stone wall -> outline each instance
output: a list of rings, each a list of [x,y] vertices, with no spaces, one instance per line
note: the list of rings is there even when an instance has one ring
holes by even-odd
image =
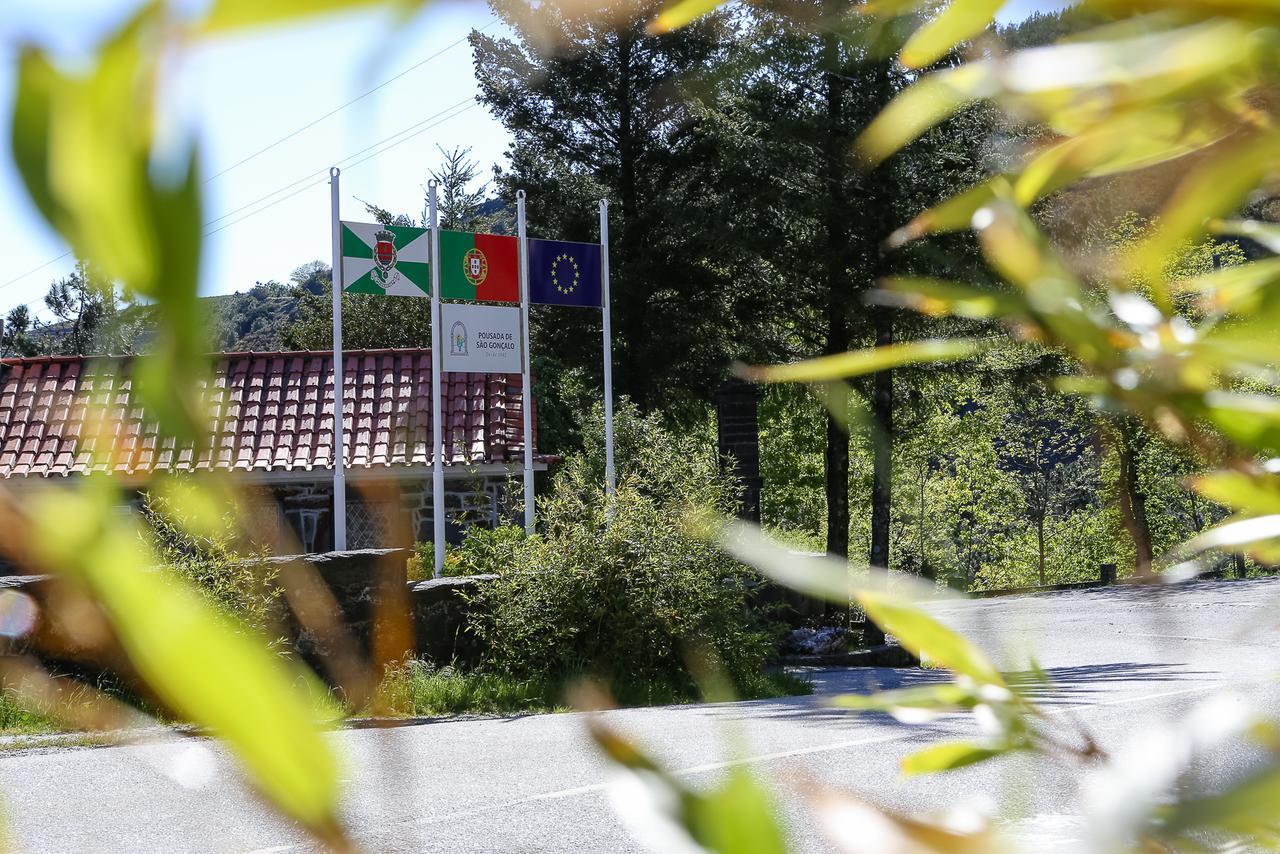
[[[367,549],[273,558],[272,562],[284,564],[302,562],[320,579],[336,601],[343,624],[364,652],[369,650],[377,614],[407,614],[412,628],[415,654],[441,664],[453,662],[472,664],[478,661],[480,650],[473,636],[465,631],[468,613],[467,595],[494,575],[409,582],[406,576],[407,562],[412,553],[409,549]],[[302,654],[310,658],[323,657],[327,652],[323,639],[295,624],[295,639]]]
[[[406,580],[407,549],[373,549],[272,558],[273,562],[282,565],[300,562],[308,567],[332,595],[343,626],[363,652],[369,652],[376,613],[384,603],[394,609],[392,613],[406,614],[413,629],[415,655],[442,664],[475,664],[480,659],[481,647],[466,629],[469,611],[468,595],[495,575],[410,582]],[[99,661],[90,653],[87,639],[103,640],[102,632],[110,633],[109,626],[97,607],[51,576],[15,576],[0,579],[0,590],[16,592],[29,597],[40,613],[30,634],[9,644],[9,651],[36,655],[56,672],[76,674],[91,680],[105,672],[109,662]],[[323,630],[306,629],[295,619],[291,628],[292,642],[300,655],[314,665],[320,665],[330,650]],[[48,615],[74,613],[79,624],[60,625]],[[77,602],[72,609],[47,607],[59,599],[65,604]],[[309,626],[323,625],[310,617]]]
[[[430,542],[433,538],[434,522],[430,483],[428,479],[373,483],[363,489],[358,481],[348,480],[347,520],[348,546],[353,549],[407,547],[414,541]],[[281,527],[287,525],[299,547],[306,553],[319,553],[332,548],[332,481],[326,480],[275,485],[271,489],[277,508],[262,508],[264,514],[277,513]],[[446,540],[451,543],[460,542],[468,526],[478,524],[489,528],[513,516],[505,478],[480,476],[445,481]]]

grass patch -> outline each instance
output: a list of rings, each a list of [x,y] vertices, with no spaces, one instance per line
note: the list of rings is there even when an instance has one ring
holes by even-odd
[[[793,673],[783,671],[774,673],[763,673],[746,685],[739,686],[739,691],[742,699],[750,700],[779,698],[789,696],[806,696],[814,694],[814,687],[811,678]]]
[[[392,670],[384,679],[380,689],[381,707],[393,713],[408,716],[431,716],[473,713],[487,714],[550,710],[555,708],[561,692],[558,685],[539,680],[520,680],[488,673],[466,673],[449,667],[434,669],[421,661],[411,661],[405,666]]]
[[[450,667],[435,669],[427,662],[412,661],[391,671],[383,681],[380,691],[381,708],[394,714],[406,716],[437,716],[463,714],[503,714],[560,711],[568,710],[564,697],[565,681],[522,679],[485,672],[466,672]],[[610,687],[615,701],[622,707],[671,705],[698,702],[701,698],[694,690],[664,682],[615,684]],[[738,687],[738,697],[751,700],[813,694],[811,680],[789,673],[761,673]]]
[[[67,729],[55,718],[41,711],[25,707],[19,704],[15,696],[8,690],[0,692],[0,735],[25,735],[63,732]]]
[[[427,662],[415,660],[391,671],[380,686],[379,705],[383,713],[408,717],[427,717],[469,714],[507,714],[566,711],[565,681],[522,679],[485,672],[466,672],[451,667],[435,668]],[[30,708],[19,703],[12,691],[0,691],[0,736],[10,740],[0,743],[0,753],[43,746],[89,746],[116,743],[120,736],[107,733],[80,733],[54,716],[51,709]],[[610,686],[616,702],[623,707],[674,705],[701,701],[695,690],[662,682],[642,684],[630,683]],[[813,693],[812,681],[790,673],[762,673],[738,686],[738,696],[744,700],[767,699]],[[85,686],[68,694],[68,702],[87,706],[95,701],[95,692]],[[65,734],[68,740],[46,741],[47,736]]]

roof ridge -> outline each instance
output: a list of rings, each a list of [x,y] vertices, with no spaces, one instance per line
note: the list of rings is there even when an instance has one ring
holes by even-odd
[[[10,366],[96,360],[130,360],[147,354],[137,353],[133,354],[52,354],[48,355],[4,357],[0,359],[0,365]],[[210,358],[243,357],[311,356],[332,356],[332,349],[321,350],[281,350],[247,351],[243,350],[213,351],[204,354]],[[366,355],[395,354],[424,354],[432,352],[430,347],[414,347],[410,348],[364,348],[343,350],[344,357],[357,354]]]

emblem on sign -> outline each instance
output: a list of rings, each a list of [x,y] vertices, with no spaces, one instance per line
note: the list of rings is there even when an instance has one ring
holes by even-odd
[[[461,321],[457,321],[451,326],[450,341],[450,355],[459,356],[467,356],[467,346],[466,327]]]
[[[463,270],[465,278],[474,286],[480,286],[488,276],[488,263],[485,254],[477,248],[472,248],[467,251],[463,257]]]
[[[552,263],[550,271],[552,284],[559,293],[567,295],[573,293],[579,283],[580,275],[580,269],[576,259],[568,254],[559,254]],[[567,266],[561,263],[567,261]]]
[[[394,233],[388,230],[379,230],[375,235],[374,255],[375,269],[371,271],[371,277],[382,289],[387,289],[398,280],[399,274],[396,270],[397,255]]]

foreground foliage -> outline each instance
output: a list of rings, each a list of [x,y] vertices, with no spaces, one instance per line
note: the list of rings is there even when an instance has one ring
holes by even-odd
[[[1176,251],[1208,230],[1247,235],[1277,250],[1275,226],[1258,221],[1214,222],[1241,209],[1254,188],[1272,179],[1280,130],[1267,97],[1277,82],[1269,54],[1280,30],[1273,10],[1213,3],[1129,4],[1100,0],[1082,5],[1106,23],[1052,47],[1009,51],[972,49],[968,62],[942,62],[957,44],[982,33],[1000,6],[956,0],[948,4],[879,4],[868,11],[910,28],[898,60],[921,74],[862,133],[856,149],[870,169],[942,120],[974,102],[988,99],[1044,134],[999,175],[927,211],[887,238],[898,246],[927,234],[973,227],[987,261],[1004,286],[902,277],[886,281],[880,299],[932,314],[1000,322],[1015,341],[1030,341],[1060,358],[1054,384],[1123,424],[1126,418],[1214,468],[1193,481],[1200,493],[1233,514],[1154,564],[1138,545],[1138,579],[1158,583],[1157,570],[1176,579],[1209,568],[1211,552],[1243,550],[1270,564],[1280,553],[1280,484],[1272,456],[1280,452],[1274,314],[1280,270],[1273,258],[1182,277],[1172,262]],[[1049,718],[1020,683],[1000,672],[982,651],[929,616],[921,604],[935,592],[871,571],[853,594],[870,616],[923,659],[953,672],[952,683],[842,700],[847,707],[888,711],[910,721],[942,713],[971,712],[982,734],[973,740],[934,745],[903,760],[905,774],[934,773],[1019,753],[1066,761],[1075,767],[1096,850],[1273,847],[1280,834],[1273,803],[1280,771],[1274,750],[1277,722],[1229,695],[1198,704],[1187,716],[1131,748],[1106,746]],[[1112,175],[1160,163],[1176,163],[1155,229],[1085,275],[1081,263],[1047,239],[1029,210],[1033,204],[1082,178]],[[736,816],[759,809],[766,795],[750,781],[731,781],[705,794],[693,793],[601,724],[595,733],[603,751],[655,792],[638,810],[689,842],[690,849],[742,852],[782,850],[776,822],[747,838],[728,835]],[[870,837],[886,850],[985,851],[1004,846],[992,825],[958,829],[883,810],[855,796],[821,790],[811,800],[842,848],[861,851]],[[953,354],[962,359],[991,344],[974,340],[915,343],[757,371],[765,380],[826,382]],[[724,542],[780,580],[842,600],[850,582],[843,564],[798,561],[749,530],[736,530]],[[1229,743],[1250,748],[1261,761],[1205,793],[1191,784],[1196,763],[1211,749]],[[679,0],[653,22],[657,30],[679,26],[718,3]],[[1118,503],[1137,544],[1146,524],[1131,494]],[[664,806],[693,799],[702,809],[676,811]]]

